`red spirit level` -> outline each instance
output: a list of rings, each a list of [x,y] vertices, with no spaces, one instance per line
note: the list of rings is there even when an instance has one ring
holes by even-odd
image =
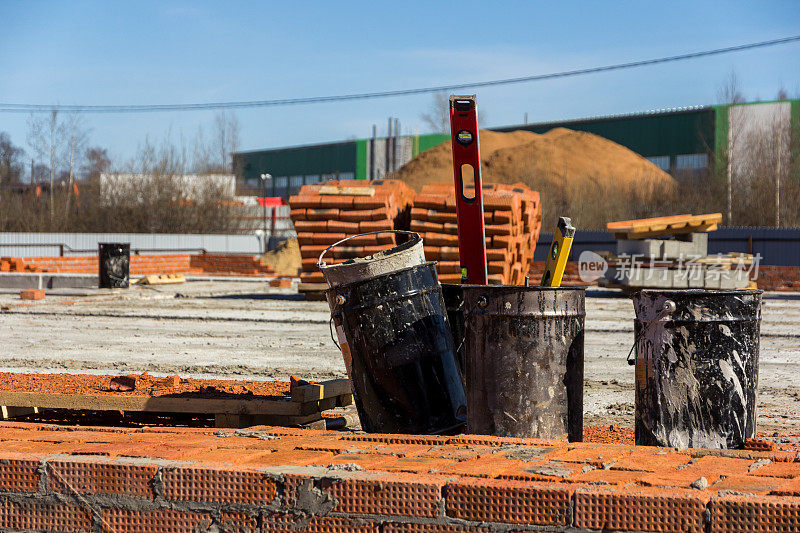
[[[457,219],[460,263],[463,283],[487,285],[487,269],[483,204],[476,102],[476,95],[464,96],[451,95],[449,99]]]

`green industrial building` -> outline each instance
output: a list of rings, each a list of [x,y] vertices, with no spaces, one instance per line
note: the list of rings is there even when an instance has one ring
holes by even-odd
[[[713,165],[715,155],[730,153],[732,159],[746,157],[750,136],[778,125],[785,127],[800,123],[800,99],[780,101],[693,107],[629,114],[491,128],[496,131],[526,130],[541,133],[560,127],[597,134],[624,146],[648,159],[664,170],[674,174],[687,171],[703,171]],[[269,174],[273,177],[267,184],[267,195],[288,197],[305,184],[334,179],[373,179],[385,176],[387,172],[400,167],[423,151],[448,140],[449,134],[428,134],[391,138],[377,137],[330,143],[234,153],[234,169],[238,177],[253,186],[261,186],[261,174]],[[786,151],[791,146],[787,136]],[[734,147],[731,139],[738,139]]]

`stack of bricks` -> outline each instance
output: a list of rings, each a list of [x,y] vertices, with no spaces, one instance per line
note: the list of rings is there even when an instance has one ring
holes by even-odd
[[[294,224],[302,257],[302,272],[300,278],[302,283],[324,283],[324,278],[317,266],[318,257],[328,246],[348,237],[363,233],[401,229],[407,229],[409,212],[414,195],[413,190],[400,180],[340,180],[303,186],[297,195],[290,197],[291,217]],[[324,258],[327,265],[337,264],[352,258],[367,256],[397,244],[396,235],[389,232],[356,237],[331,250]]]
[[[258,426],[233,432],[195,428],[88,428],[0,422],[0,529],[32,531],[111,531],[119,533],[209,531],[247,533],[279,531],[308,532],[430,533],[540,531],[628,531],[672,533],[796,532],[800,517],[800,466],[795,451],[698,450],[521,439],[474,435],[445,436],[358,434]]]
[[[541,226],[541,207],[539,193],[522,184],[508,185],[483,185],[484,219],[488,269],[488,280],[490,284],[523,284],[530,265]],[[419,233],[423,236],[426,259],[438,261],[439,278],[442,283],[459,283],[461,279],[458,244],[458,231],[454,188],[451,184],[438,183],[425,185],[415,201],[411,216],[411,230]]]
[[[133,254],[130,258],[130,274],[134,276],[168,274],[200,275],[265,276],[274,276],[275,272],[261,261],[258,256],[242,254],[205,253],[203,254],[171,254],[145,255]],[[0,272],[68,273],[75,274],[98,274],[99,263],[97,256],[70,256],[68,257],[52,257],[0,258]]]

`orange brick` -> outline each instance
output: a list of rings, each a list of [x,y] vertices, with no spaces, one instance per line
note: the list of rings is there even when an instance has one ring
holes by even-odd
[[[0,529],[5,530],[86,531],[91,531],[93,520],[92,511],[84,509],[78,506],[64,503],[52,504],[34,501],[16,502],[5,500],[0,505]]]
[[[33,457],[23,454],[10,453],[5,451],[0,459],[0,490],[4,491],[27,492],[37,492],[39,483],[39,461]]]
[[[294,222],[295,229],[298,233],[313,232],[311,233],[320,232],[324,232],[328,231],[327,227],[328,223],[324,220],[298,220]]]
[[[288,288],[292,286],[292,280],[288,278],[277,278],[269,281],[270,288],[271,287],[284,288]]]
[[[800,477],[800,463],[784,462],[772,462],[770,463],[750,471],[750,474],[754,476],[767,476],[785,478],[791,478]]]
[[[319,207],[320,201],[320,196],[316,195],[298,195],[290,197],[289,202],[291,209],[310,208],[315,208]]]
[[[757,496],[746,496],[731,495],[712,499],[709,505],[710,513],[710,533],[749,532],[783,532],[796,531],[800,520],[800,498],[792,497]]]
[[[387,219],[383,220],[377,220],[361,221],[359,224],[359,231],[363,233],[367,232],[376,231],[394,230],[394,225],[392,221]]]
[[[673,470],[687,463],[691,460],[690,456],[685,454],[677,453],[663,449],[651,447],[634,447],[631,454],[615,461],[611,468],[613,470],[625,470],[655,472],[661,470]]]
[[[497,480],[465,480],[446,484],[446,515],[463,520],[543,525],[566,526],[571,522],[571,499],[575,489],[555,485],[539,486],[524,482]]]
[[[41,289],[25,289],[20,292],[20,299],[25,300],[42,300],[45,296],[45,291]]]
[[[436,477],[407,474],[387,474],[354,472],[341,479],[317,479],[307,476],[285,475],[286,504],[296,506],[305,499],[298,496],[304,491],[323,491],[330,495],[335,503],[334,511],[351,514],[370,514],[399,515],[431,518],[437,516],[442,496],[443,481]]]
[[[242,502],[266,505],[274,500],[277,490],[275,482],[264,474],[260,472],[243,470],[235,470],[228,467],[224,468],[201,468],[187,467],[185,468],[166,468],[163,472],[163,495],[165,499],[171,500],[215,502]]]
[[[709,490],[717,492],[722,491],[731,491],[753,493],[766,495],[781,492],[782,486],[792,483],[784,478],[744,475],[733,475],[720,478],[719,480],[709,487]]]
[[[354,202],[353,197],[347,196],[325,195],[320,195],[319,208],[331,208],[343,210],[348,210],[353,209]]]
[[[584,463],[602,468],[603,464],[618,460],[630,454],[633,448],[629,446],[617,445],[602,445],[587,443],[574,443],[569,445],[568,449],[556,451],[547,457],[550,460]]]
[[[148,511],[139,511],[113,508],[102,510],[102,519],[108,530],[117,533],[150,533],[154,531],[168,531],[172,533],[193,533],[199,530],[204,532],[213,523],[210,514],[166,509],[160,509]]]
[[[335,233],[344,233],[350,235],[359,233],[359,223],[355,222],[346,222],[335,220],[330,220],[328,223],[328,229],[327,231]]]
[[[502,473],[512,468],[518,467],[524,463],[521,461],[504,457],[497,455],[488,455],[474,459],[462,461],[448,466],[442,469],[442,473],[474,477],[482,477],[493,478],[497,477]]]
[[[324,221],[333,220],[337,218],[340,213],[340,209],[322,208],[315,209],[307,209],[304,217],[308,220],[317,221]]]
[[[676,533],[701,533],[705,530],[703,516],[708,498],[688,491],[606,490],[580,488],[575,493],[575,517],[574,526],[578,528],[612,530],[654,531]]]
[[[83,459],[47,461],[48,483],[48,490],[68,494],[78,493],[85,494],[122,495],[149,498],[155,497],[152,487],[152,482],[158,467],[145,465],[127,464],[120,462],[107,462]]]

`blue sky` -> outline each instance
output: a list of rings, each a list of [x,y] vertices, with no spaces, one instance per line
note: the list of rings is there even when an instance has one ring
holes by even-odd
[[[52,2],[0,0],[0,102],[50,104],[149,104],[266,99],[387,90],[537,74],[676,54],[800,34],[800,1],[657,2],[284,2],[208,2],[190,1],[128,2]],[[748,99],[773,99],[781,85],[794,97],[800,96],[800,44],[795,44],[620,72],[478,90],[478,101],[490,127],[521,123],[527,111],[530,122],[714,103],[718,86],[733,68]],[[238,111],[242,149],[257,149],[370,136],[372,123],[385,132],[387,116],[399,117],[405,132],[426,132],[419,115],[430,106],[431,95]],[[214,112],[87,115],[92,144],[108,148],[118,159],[130,157],[146,137],[193,138],[199,125],[210,125]],[[15,143],[26,147],[27,115],[0,114],[0,131],[8,132]]]

